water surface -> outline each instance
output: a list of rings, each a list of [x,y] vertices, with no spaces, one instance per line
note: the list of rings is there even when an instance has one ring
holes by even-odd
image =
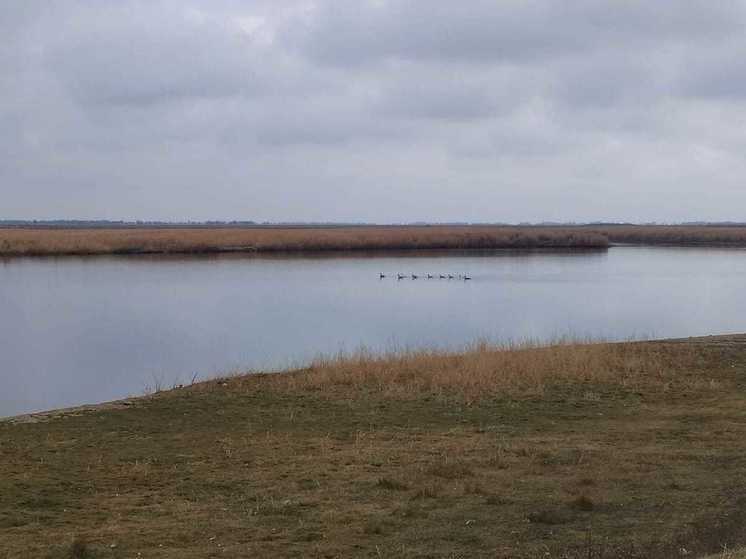
[[[0,261],[0,416],[137,395],[149,389],[236,370],[285,367],[301,363],[318,354],[358,348],[387,349],[410,346],[456,347],[479,338],[546,340],[565,335],[615,339],[684,336],[746,331],[746,250],[735,249],[663,248],[620,247],[598,252],[506,252],[402,254],[381,256],[272,257],[238,256],[175,258],[152,257],[24,258]],[[472,281],[391,278],[395,273],[469,273]],[[379,271],[390,275],[379,280]]]

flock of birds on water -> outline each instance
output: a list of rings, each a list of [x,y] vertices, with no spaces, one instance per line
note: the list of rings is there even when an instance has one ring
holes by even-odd
[[[398,280],[409,279],[416,280],[421,278],[424,279],[443,279],[452,280],[456,279],[466,281],[473,279],[468,274],[429,274],[424,275],[410,274],[404,274],[398,273],[396,274],[391,274],[390,277],[396,278]],[[379,273],[379,279],[383,279],[389,277],[389,275],[383,273]]]

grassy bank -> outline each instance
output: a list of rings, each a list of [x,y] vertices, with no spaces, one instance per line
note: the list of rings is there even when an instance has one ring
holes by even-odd
[[[199,228],[39,229],[14,228],[0,229],[0,256],[171,253],[316,251],[369,250],[479,249],[514,248],[603,248],[609,245],[606,237],[599,233],[543,228],[474,227],[341,227],[319,228]]]
[[[287,373],[230,378],[198,384],[124,403],[0,422],[0,558],[14,557],[502,557],[629,558],[701,556],[744,541],[746,456],[746,336],[672,342],[582,345],[500,350],[480,345],[463,354],[414,353],[321,360],[306,369]]]

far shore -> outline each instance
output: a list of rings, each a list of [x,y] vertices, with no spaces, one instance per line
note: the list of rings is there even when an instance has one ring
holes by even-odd
[[[247,254],[348,252],[359,251],[374,252],[449,250],[535,249],[596,250],[616,245],[690,246],[697,247],[746,247],[746,226],[670,226],[648,225],[525,226],[451,225],[363,226],[195,226],[52,227],[17,226],[0,228],[0,257],[31,256],[243,253]]]
[[[746,226],[649,226],[645,225],[565,226],[414,225],[410,226],[320,226],[316,227],[248,226],[197,226],[153,227],[143,226],[102,228],[98,227],[37,227],[19,226],[0,228],[0,257],[31,256],[161,254],[262,253],[312,253],[366,251],[371,252],[449,250],[534,249],[596,250],[619,244],[630,245],[738,247],[746,247]]]
[[[608,239],[602,234],[577,230],[563,230],[551,228],[522,228],[467,226],[393,227],[364,227],[272,228],[252,227],[231,228],[219,227],[78,229],[16,228],[0,229],[0,256],[98,255],[109,254],[190,254],[225,253],[332,252],[355,251],[509,249],[556,248],[565,249],[597,249],[608,247]]]

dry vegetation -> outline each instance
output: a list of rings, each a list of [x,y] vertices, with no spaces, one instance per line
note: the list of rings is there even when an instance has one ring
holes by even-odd
[[[362,351],[354,356],[343,355],[331,358],[319,358],[308,368],[295,373],[269,376],[264,382],[285,390],[321,391],[347,397],[362,390],[387,398],[402,399],[432,396],[447,398],[457,397],[467,404],[480,399],[504,396],[543,396],[549,387],[564,382],[588,384],[611,383],[630,390],[667,386],[674,382],[687,383],[691,389],[698,389],[707,379],[680,375],[680,366],[693,363],[693,349],[688,346],[678,347],[674,354],[652,345],[636,343],[605,344],[557,342],[549,346],[522,344],[497,347],[484,343],[479,343],[463,352],[450,353],[434,350],[412,351],[379,356]]]
[[[700,557],[743,542],[746,516],[743,497],[746,474],[746,336],[687,341],[498,349],[480,345],[463,354],[413,353],[376,358],[368,355],[322,360],[307,369],[286,373],[225,378],[118,404],[0,423],[0,558],[333,557],[663,558]]]
[[[746,551],[740,550],[725,550],[723,552],[709,556],[705,559],[746,559]]]
[[[746,226],[700,226],[620,225],[600,227],[590,226],[585,229],[603,235],[613,243],[686,246],[746,246]]]
[[[543,227],[515,226],[363,226],[359,227],[234,227],[71,229],[65,228],[0,228],[0,256],[39,255],[66,255],[241,252],[381,250],[469,249],[511,249],[556,248],[574,249],[605,248],[611,243],[651,244],[668,245],[746,246],[746,227],[704,226],[572,226]]]
[[[259,228],[75,229],[0,229],[0,255],[68,255],[162,253],[257,252],[303,251],[449,249],[540,248],[603,248],[609,244],[603,235],[592,232],[539,228],[479,227],[334,227],[330,228]]]

